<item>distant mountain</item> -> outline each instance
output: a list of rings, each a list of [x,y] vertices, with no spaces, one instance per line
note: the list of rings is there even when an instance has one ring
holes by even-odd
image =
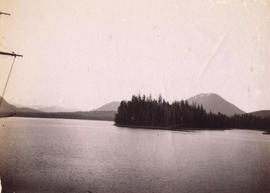
[[[15,113],[16,112],[16,108],[15,106],[8,103],[4,98],[0,97],[1,106],[0,107],[0,116],[7,116]]]
[[[46,107],[44,106],[35,106],[35,109],[31,108],[23,107],[17,108],[16,114],[13,116],[22,117],[27,117],[48,118],[53,118],[74,119],[95,120],[110,120],[110,121],[114,120],[114,119],[116,112],[114,111],[73,111],[70,109],[66,109],[61,107],[53,106]]]
[[[234,105],[224,99],[218,95],[213,93],[208,93],[210,94],[200,94],[195,96],[188,99],[187,100],[189,104],[195,103],[198,104],[202,105],[206,112],[211,112],[216,114],[219,112],[226,115],[231,116],[235,114],[242,114],[246,113]]]
[[[96,120],[110,120],[110,121],[114,120],[115,115],[117,111],[101,111],[103,110],[95,111],[85,111],[65,112],[46,112],[31,108],[21,106],[17,108],[16,106],[10,104],[4,99],[3,98],[2,103],[0,109],[0,117],[12,116],[21,117],[28,117],[49,118],[58,118],[75,119]],[[49,109],[56,111],[56,108],[53,107],[48,107],[41,110],[51,110]],[[59,110],[65,110],[63,109],[57,108]]]
[[[94,110],[97,111],[117,111],[119,106],[120,106],[120,102],[118,101],[115,101],[108,103]]]
[[[16,113],[20,113],[18,112],[22,113],[20,112],[31,113],[39,113],[42,111],[38,111],[38,110],[26,107],[19,107],[18,109],[17,107]]]
[[[77,110],[74,109],[70,109],[57,106],[47,106],[49,107],[43,106],[37,106],[33,108],[37,109],[38,111],[47,112],[73,112]]]
[[[248,113],[254,115],[255,116],[265,118],[266,117],[270,117],[270,110],[263,110],[259,111]]]

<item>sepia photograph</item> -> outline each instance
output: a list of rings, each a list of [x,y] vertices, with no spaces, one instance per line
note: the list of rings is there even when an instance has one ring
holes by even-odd
[[[270,193],[270,0],[75,0],[0,0],[0,193]]]

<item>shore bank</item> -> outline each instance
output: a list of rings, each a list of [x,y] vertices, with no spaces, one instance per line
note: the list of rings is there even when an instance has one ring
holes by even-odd
[[[146,129],[159,130],[163,130],[180,131],[184,131],[188,132],[197,131],[204,131],[202,130],[211,131],[209,130],[217,131],[221,131],[237,129],[244,130],[250,130],[261,131],[266,135],[270,135],[270,131],[269,130],[257,129],[239,128],[206,128],[181,128],[173,126],[169,127],[155,126],[147,126],[129,125],[125,125],[113,124],[117,127],[123,127],[137,129]]]

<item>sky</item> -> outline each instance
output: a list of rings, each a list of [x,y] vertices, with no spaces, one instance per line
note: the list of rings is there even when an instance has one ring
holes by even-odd
[[[0,0],[0,11],[11,13],[11,16],[0,16],[0,51],[13,51],[23,55],[23,59],[17,57],[4,98],[10,103],[29,107],[44,106],[57,106],[69,109],[84,110],[90,110],[112,101],[129,100],[133,94],[151,94],[154,98],[160,94],[169,101],[185,99],[200,93],[216,93],[245,111],[248,112],[270,108],[270,0],[138,0],[134,1],[128,0],[56,0]],[[12,57],[0,56],[0,89],[3,90],[12,61]]]

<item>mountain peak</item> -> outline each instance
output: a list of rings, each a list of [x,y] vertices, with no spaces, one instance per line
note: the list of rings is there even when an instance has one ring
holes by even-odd
[[[194,96],[189,98],[189,99],[193,98],[197,98],[210,97],[218,97],[223,98],[221,97],[215,93],[201,93],[199,94],[198,94]]]
[[[226,115],[231,116],[235,114],[241,114],[246,113],[234,105],[227,101],[223,98],[217,94],[213,93],[202,93],[197,95],[196,95],[188,99],[187,100],[189,104],[191,104],[195,103],[199,105],[202,105],[206,111],[206,112],[219,113],[219,112]]]

